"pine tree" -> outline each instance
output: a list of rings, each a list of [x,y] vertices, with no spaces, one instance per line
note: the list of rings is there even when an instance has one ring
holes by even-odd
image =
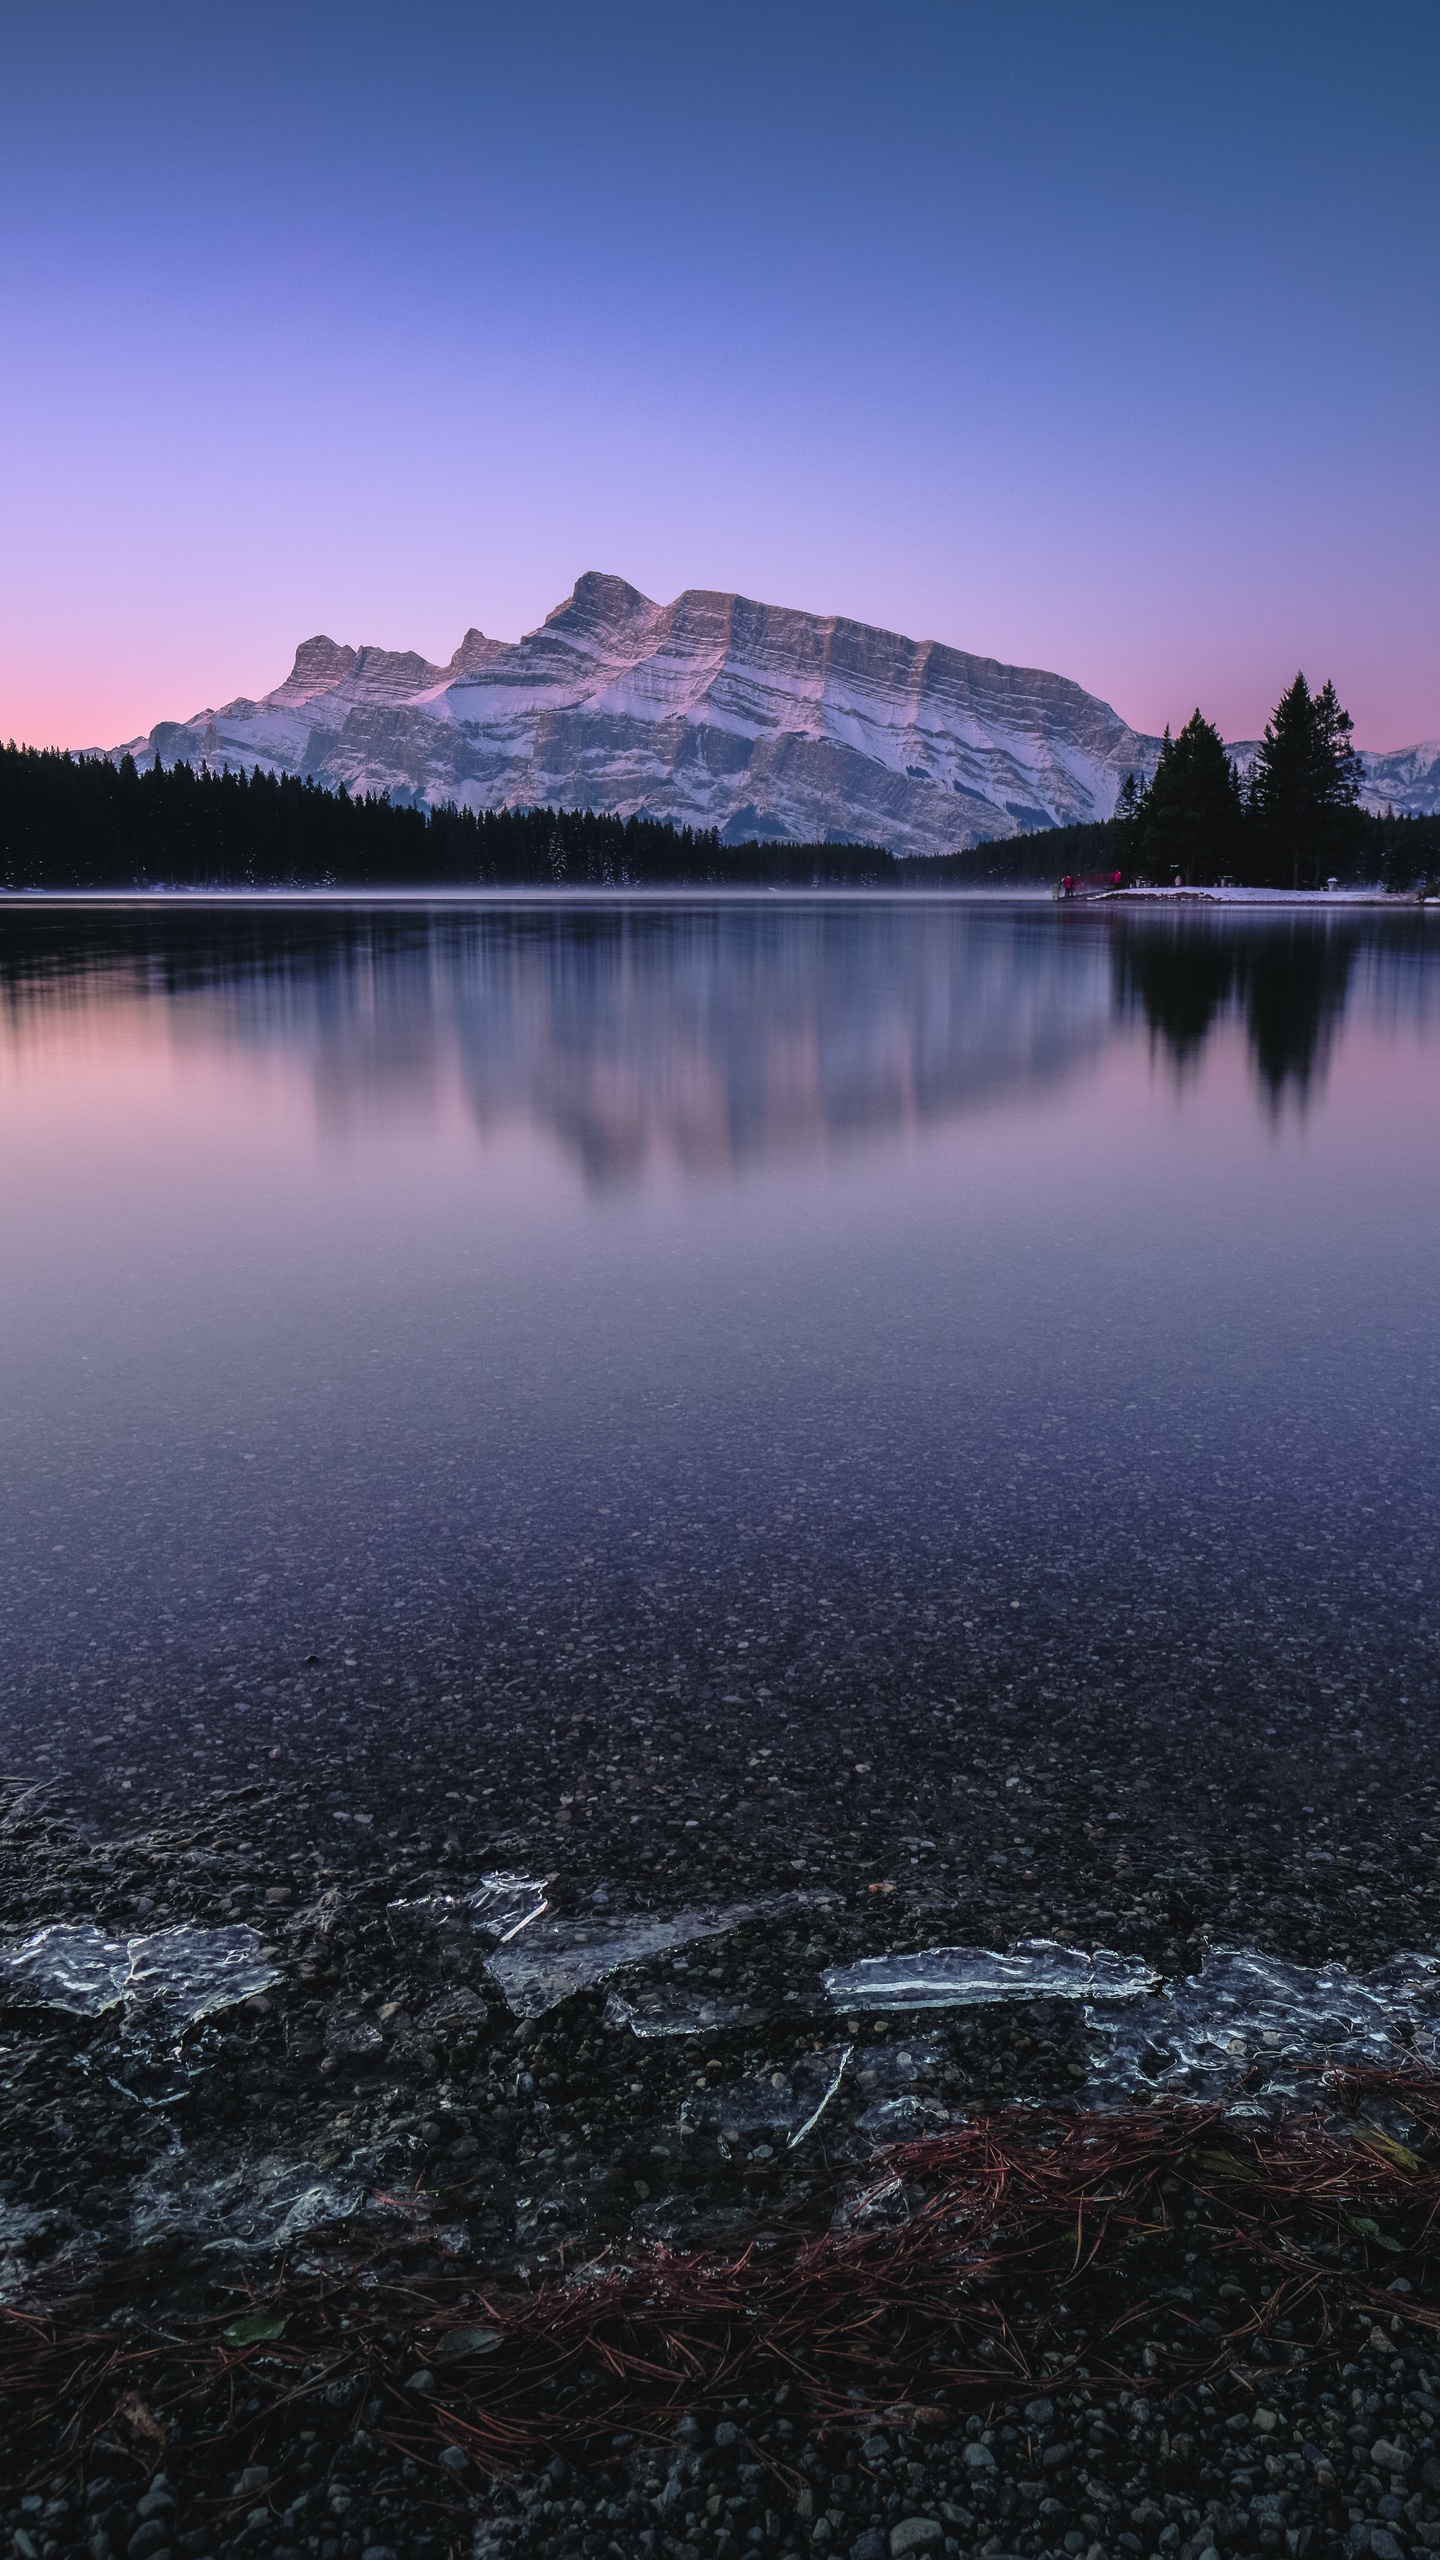
[[[1272,880],[1283,880],[1287,871],[1291,887],[1317,886],[1332,859],[1355,837],[1354,815],[1364,770],[1350,742],[1353,725],[1329,681],[1312,696],[1302,671],[1281,698],[1265,731],[1252,776],[1251,804],[1261,842],[1263,867]]]
[[[1357,806],[1364,775],[1364,764],[1352,745],[1353,719],[1340,705],[1333,682],[1328,678],[1313,703],[1318,745],[1328,763],[1326,806],[1333,810],[1351,809]]]
[[[1188,884],[1213,881],[1231,872],[1237,860],[1242,823],[1242,806],[1237,779],[1218,732],[1197,709],[1173,740],[1167,726],[1156,771],[1142,805],[1141,852],[1147,868],[1178,876]]]

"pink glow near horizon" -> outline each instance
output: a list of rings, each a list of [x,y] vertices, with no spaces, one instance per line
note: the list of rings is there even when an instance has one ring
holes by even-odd
[[[107,744],[278,681],[312,632],[447,657],[470,622],[508,639],[537,624],[587,567],[616,571],[661,601],[696,585],[851,618],[1072,677],[1148,731],[1203,707],[1229,737],[1254,736],[1295,667],[1333,678],[1374,750],[1440,734],[1440,512],[1432,442],[1440,352],[1427,72],[1440,27],[1313,13],[1305,55],[1228,2],[1201,27],[1166,26],[1121,0],[1100,30],[1041,0],[994,24],[910,0],[882,24],[856,3],[768,15],[741,0],[721,59],[700,22],[633,0],[602,26],[570,0],[514,17],[426,0],[402,23],[366,0],[289,19],[259,0],[241,36],[150,0],[124,26],[87,0],[19,30],[1,108],[0,197],[13,253],[0,285],[14,397],[0,423],[8,513],[0,646],[0,732],[47,744]]]

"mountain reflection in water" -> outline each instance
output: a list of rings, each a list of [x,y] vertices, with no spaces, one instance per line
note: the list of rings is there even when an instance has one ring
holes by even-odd
[[[323,1123],[336,1136],[376,1118],[433,1110],[453,1078],[486,1132],[520,1120],[548,1132],[596,1187],[632,1181],[660,1162],[703,1174],[818,1153],[973,1111],[1073,1077],[1140,1018],[1179,1074],[1192,1075],[1220,1026],[1243,1020],[1259,1095],[1268,1108],[1306,1096],[1321,1076],[1348,1005],[1423,1013],[1429,928],[1416,916],[1229,917],[1125,912],[1058,916],[1049,906],[925,900],[767,901],[622,907],[358,908],[253,904],[64,909],[17,903],[4,909],[0,999],[14,1041],[84,1013],[137,1005],[163,1011],[179,1050],[201,1043],[307,1061]]]

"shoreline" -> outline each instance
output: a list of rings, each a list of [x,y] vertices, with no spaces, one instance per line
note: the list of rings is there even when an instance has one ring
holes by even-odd
[[[1440,910],[1440,901],[1415,892],[1393,893],[1377,888],[1295,891],[1241,887],[1200,886],[1192,887],[1139,887],[1078,891],[1069,900],[1052,891],[1058,904],[1199,904],[1239,908],[1274,907],[1305,910],[1402,909]]]
[[[1398,1945],[1440,1944],[1440,1892],[1419,1860],[1401,1909],[1393,1814],[1356,1818],[1344,1858],[1291,1890],[1263,1839],[1218,1849],[1212,1892],[1196,1876],[1157,1936],[1152,1895],[1167,1852],[1128,1816],[1101,1875],[1081,1805],[1070,1842],[1032,1821],[1030,1861],[977,1894],[985,1818],[961,1858],[907,1849],[913,1774],[859,1874],[834,1823],[796,1816],[808,1757],[794,1736],[763,1831],[737,1842],[703,1789],[680,1857],[611,1816],[585,1827],[508,1787],[505,1824],[447,1807],[454,1847],[384,1836],[393,1803],[376,1770],[317,1849],[304,1803],[246,1780],[165,1808],[158,1769],[117,1829],[76,1775],[9,1804],[0,1856],[6,1938],[93,1923],[182,1967],[209,1932],[267,1968],[175,2046],[144,2009],[83,2017],[9,2003],[2,2015],[10,2122],[34,2171],[6,2221],[33,2264],[12,2266],[0,2372],[33,2496],[81,2462],[115,2560],[151,2517],[181,2523],[180,2559],[363,2560],[367,2549],[427,2560],[468,2545],[479,2560],[691,2560],[829,2549],[889,2560],[894,2548],[1071,2560],[1143,2560],[1170,2522],[1194,2560],[1268,2548],[1269,2499],[1325,2560],[1359,2552],[1348,2504],[1409,2554],[1440,2546],[1440,2502],[1419,2480],[1429,2397],[1440,2425],[1440,2320],[1424,2229],[1440,2161],[1440,2097],[1402,2042],[1377,2076],[1323,2077],[1324,2039],[1293,2098],[1179,2092],[1094,2106],[1080,2006],[1064,1995],[910,2011],[854,1984],[878,1952],[1045,1933],[1194,1973],[1228,1939],[1366,1971]],[[993,2203],[1019,2254],[989,2270],[943,2241],[982,2164],[1005,2160],[1012,2194],[1051,2197],[1031,2228]],[[1357,2389],[1375,2440],[1406,2431],[1413,2516],[1352,2435]],[[566,1949],[640,1930],[636,1964],[576,1983]],[[1312,2154],[1348,2200],[1297,2214],[1283,2181]],[[720,1929],[656,1944],[651,1924],[745,1893]],[[1084,2274],[1036,2279],[1058,2231],[1071,2257],[1088,2211]],[[1327,2484],[1308,2455],[1324,2394],[1337,2401]],[[494,1945],[463,1916],[499,1886]],[[1107,2441],[1073,2449],[1095,2418],[1128,2438],[1124,2461]],[[1356,1911],[1354,1879],[1395,1879]],[[869,2339],[858,2365],[845,2337],[863,2316]],[[1057,2187],[1055,2144],[1080,2147]],[[1275,2412],[1256,2455],[1256,2408]]]

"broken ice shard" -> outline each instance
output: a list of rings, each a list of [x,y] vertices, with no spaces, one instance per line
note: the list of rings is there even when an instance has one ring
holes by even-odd
[[[1335,2066],[1392,2068],[1408,2054],[1434,2065],[1440,2033],[1440,1959],[1404,1953],[1362,1976],[1336,1961],[1314,1970],[1245,1947],[1208,1950],[1198,1975],[1173,1980],[1159,1997],[1134,2009],[1085,2017],[1093,2063],[1085,2094],[1092,2103],[1119,2104],[1159,2094],[1204,2101],[1235,2097],[1244,2083],[1246,2105],[1266,2106],[1316,2095],[1320,2073]]]
[[[526,1876],[496,1871],[482,1874],[478,1888],[464,1896],[438,1892],[414,1899],[401,1898],[386,1905],[391,1924],[420,1924],[434,1929],[465,1933],[493,1947],[508,1943],[548,1909],[544,1883]]]
[[[721,1935],[755,1915],[756,1906],[739,1906],[726,1911],[683,1910],[665,1919],[652,1916],[536,1920],[521,1937],[500,1945],[486,1960],[486,1970],[515,2016],[525,2019],[539,2016],[577,1992],[592,1989],[617,1971],[710,1936]]]
[[[147,2170],[132,2190],[130,2217],[132,2246],[143,2249],[176,2236],[199,2238],[209,2249],[248,2252],[283,2248],[307,2234],[357,2215],[365,2202],[367,2187],[357,2176],[342,2183],[323,2176],[313,2163],[266,2155],[223,2163],[200,2163],[178,2143]]]
[[[613,2030],[628,2030],[641,2039],[715,2034],[744,2019],[745,2010],[722,1999],[701,1997],[690,1991],[662,1985],[656,1987],[632,1988],[626,1996],[612,1991],[607,1999],[603,2023]]]
[[[812,2131],[840,2086],[855,2048],[848,2045],[803,2055],[783,2067],[751,2075],[718,2090],[698,2092],[681,2108],[680,2123],[684,2130],[714,2130],[728,2148],[753,2133],[783,2133],[788,2150],[795,2148]]]
[[[124,2002],[126,2030],[147,2023],[168,2031],[182,2029],[273,1986],[281,1978],[274,1964],[261,1953],[262,1941],[255,1929],[242,1925],[212,1929],[178,1926],[121,1940],[111,1939],[90,1925],[53,1924],[0,1954],[0,1981],[13,2001],[86,2017],[98,2017]]]
[[[108,1938],[94,1926],[57,1924],[42,1928],[19,1945],[0,1952],[0,1974],[13,2001],[79,2016],[97,2016],[120,2004],[131,1963],[130,1942]]]
[[[1087,1952],[1045,1939],[1019,1940],[1007,1955],[970,1947],[933,1948],[916,1953],[868,1958],[826,1972],[822,1978],[831,2000],[839,2007],[878,2010],[915,2010],[1058,1998],[1086,2003],[1131,2000],[1155,1989],[1159,1977],[1146,1965],[1103,1948]]]

